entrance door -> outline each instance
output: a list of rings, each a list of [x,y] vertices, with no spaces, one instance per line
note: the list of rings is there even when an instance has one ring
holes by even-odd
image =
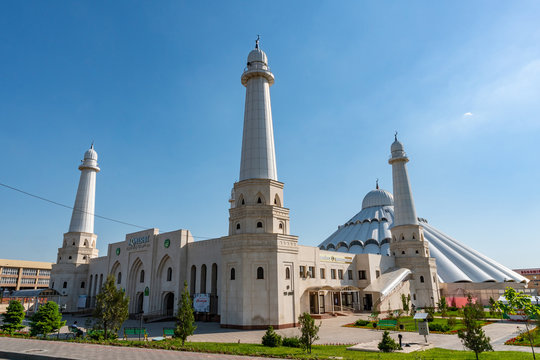
[[[311,314],[316,314],[317,312],[317,306],[316,301],[317,303],[317,297],[316,293],[311,293],[313,292],[309,293],[310,311]]]
[[[144,293],[140,292],[142,293],[139,293],[137,303],[137,313],[141,313],[143,312],[144,298]]]
[[[169,292],[169,293],[166,294],[164,300],[164,307],[163,305],[164,311],[164,315],[168,316],[172,316],[173,315],[174,307],[174,294]]]
[[[364,298],[364,310],[369,311],[371,311],[372,307],[372,294],[366,294],[366,296]]]
[[[325,298],[323,294],[320,294],[319,297],[319,313],[325,313]]]

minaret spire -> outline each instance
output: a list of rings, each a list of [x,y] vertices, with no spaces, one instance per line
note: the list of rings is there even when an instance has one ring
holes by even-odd
[[[244,123],[240,173],[239,180],[256,179],[266,179],[277,180],[277,172],[275,156],[272,116],[269,87],[274,83],[274,75],[270,72],[266,55],[259,47],[259,36],[257,37],[255,49],[248,54],[247,67],[241,78],[241,82],[246,88]]]
[[[413,197],[407,170],[406,164],[409,160],[404,150],[402,143],[397,140],[397,131],[395,135],[395,140],[391,146],[391,157],[388,162],[392,165],[393,185],[394,207],[394,226],[405,225],[418,225],[418,222]]]
[[[84,159],[79,167],[81,174],[70,224],[69,228],[69,232],[94,233],[94,228],[95,193],[96,179],[96,175],[100,170],[97,161],[98,156],[94,148],[93,141],[90,148],[90,149],[85,152]]]

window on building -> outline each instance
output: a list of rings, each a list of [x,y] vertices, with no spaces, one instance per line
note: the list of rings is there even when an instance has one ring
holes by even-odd
[[[301,264],[299,268],[300,270],[300,276],[301,278],[305,278],[306,276],[306,267],[302,265]]]
[[[262,201],[260,197],[258,197],[257,203],[260,204],[262,203]]]
[[[235,280],[235,268],[231,268],[230,273],[230,280]]]
[[[419,254],[419,251],[417,250],[414,252],[417,254]]]
[[[83,280],[81,283],[81,288],[84,289],[85,287],[85,283]]]
[[[19,271],[19,269],[17,268],[7,268],[7,267],[2,269],[2,274],[5,275],[18,275]]]
[[[376,270],[376,278],[379,278],[380,276],[380,270]]]
[[[120,271],[118,274],[117,280],[117,284],[121,284],[122,278],[122,274]]]
[[[325,279],[325,270],[324,268],[320,268],[320,277],[321,279]]]
[[[364,270],[359,270],[358,273],[359,280],[365,280],[366,278],[366,271]]]
[[[264,279],[264,269],[262,267],[258,267],[257,270],[257,279]]]
[[[424,283],[424,277],[422,276],[420,276],[420,282],[423,283]]]
[[[413,294],[413,300],[416,300],[416,294]]]
[[[172,269],[170,266],[167,270],[167,281],[172,281]]]
[[[241,205],[245,205],[245,201],[243,198],[241,201]]]
[[[144,281],[145,274],[144,270],[141,270],[140,275],[140,283],[143,283]]]
[[[331,279],[336,279],[336,271],[335,269],[331,269]]]
[[[262,228],[263,227],[263,223],[259,221],[258,223],[257,221],[257,228]]]
[[[74,247],[75,243],[75,242],[73,242],[72,244]]]
[[[241,229],[241,227],[239,223],[237,224],[236,225],[236,229],[239,230]]]
[[[340,269],[338,271],[338,276],[340,280],[343,280],[343,271],[344,270]]]
[[[285,274],[285,279],[290,279],[290,268],[288,267],[286,267]]]
[[[64,289],[67,288],[67,282],[65,282],[64,281],[63,286]]]
[[[37,274],[37,269],[25,269],[27,268],[23,269],[22,274],[24,276],[36,276]]]
[[[72,259],[72,256],[69,256],[68,259]]]
[[[351,270],[349,270],[347,271],[348,275],[348,280],[353,280],[353,271]]]
[[[400,253],[404,255],[405,253],[405,251],[403,251]]]
[[[279,225],[279,229],[283,229],[283,223],[280,223]]]
[[[315,267],[313,266],[309,266],[308,271],[308,276],[311,278],[315,278]]]
[[[87,256],[85,254],[83,257],[83,260],[86,260],[87,258]]]

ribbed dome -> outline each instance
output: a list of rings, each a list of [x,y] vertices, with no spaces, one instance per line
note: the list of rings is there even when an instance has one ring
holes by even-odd
[[[249,53],[247,61],[249,63],[257,62],[261,62],[265,65],[269,64],[268,63],[267,58],[267,54],[266,56],[265,52],[258,48],[256,48]]]
[[[385,190],[380,189],[376,189],[369,192],[364,198],[362,202],[362,209],[378,206],[393,206],[394,204],[393,197],[391,193]]]
[[[97,153],[94,149],[92,144],[91,148],[86,151],[84,155],[84,159],[87,160],[87,159],[92,160],[93,160],[97,161],[98,157]]]
[[[399,141],[398,141],[396,137],[396,140],[392,143],[391,147],[391,151],[392,153],[400,151],[400,152],[404,151],[404,149],[403,144]]]

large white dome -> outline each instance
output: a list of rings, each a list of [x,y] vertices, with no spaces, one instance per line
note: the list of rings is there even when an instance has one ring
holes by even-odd
[[[390,255],[391,228],[394,222],[394,207],[392,194],[382,189],[376,189],[368,193],[364,198],[361,211],[342,225],[331,235],[319,245],[319,249],[350,253],[368,253],[386,255]],[[428,242],[431,255],[436,259],[438,277],[444,282],[502,282],[506,281],[527,282],[526,278],[467,246],[457,241],[428,224],[426,219],[418,218],[419,222],[424,231],[424,237]]]

